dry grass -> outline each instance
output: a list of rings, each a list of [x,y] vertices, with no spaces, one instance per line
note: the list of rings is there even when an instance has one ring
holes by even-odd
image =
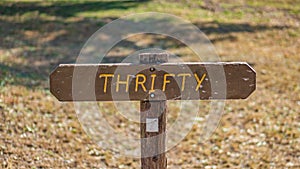
[[[135,2],[71,2],[0,2],[0,137],[0,168],[136,168],[140,165],[138,159],[126,158],[97,146],[84,132],[77,119],[72,103],[60,103],[49,93],[48,76],[51,70],[59,63],[73,62],[87,38],[101,26],[122,15],[134,12],[150,11],[169,12],[190,20],[206,33],[215,46],[217,52],[223,61],[247,61],[253,65],[257,73],[257,90],[248,100],[227,101],[223,117],[217,130],[207,141],[203,142],[199,140],[201,122],[193,127],[189,135],[177,146],[168,152],[168,162],[169,168],[300,168],[300,64],[300,30],[299,1],[239,1],[229,0],[225,3],[202,3],[187,0],[183,3],[168,1],[154,1],[144,2],[140,4]],[[159,42],[161,48],[166,48],[181,57],[186,61],[193,60],[188,49],[178,42],[162,36],[155,36],[143,35],[130,38],[121,43],[111,51],[111,55],[124,56],[136,50],[156,46]],[[107,116],[113,125],[117,123],[127,124],[124,120]],[[109,110],[111,103],[104,103],[100,105]],[[178,110],[175,106],[170,108],[170,112]],[[207,109],[200,113],[205,113]]]

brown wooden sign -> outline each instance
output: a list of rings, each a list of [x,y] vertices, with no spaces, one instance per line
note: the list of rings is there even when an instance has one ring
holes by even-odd
[[[198,63],[168,63],[168,55],[164,53],[145,53],[140,55],[140,64],[129,64],[125,63],[113,64],[63,64],[58,66],[50,75],[50,92],[61,101],[129,101],[133,100],[140,101],[140,117],[141,147],[141,169],[167,169],[167,160],[165,154],[165,144],[166,138],[164,133],[166,132],[166,100],[195,100],[218,99],[245,99],[256,89],[256,73],[247,63],[241,62],[228,62],[206,63],[202,62]]]
[[[152,98],[159,100],[196,100],[219,99],[245,99],[256,89],[256,73],[247,63],[241,62],[217,62],[215,63],[195,62],[189,63],[173,63],[151,64],[129,64],[125,63],[115,64],[61,64],[50,74],[50,89],[52,94],[60,101],[113,101],[148,100]]]

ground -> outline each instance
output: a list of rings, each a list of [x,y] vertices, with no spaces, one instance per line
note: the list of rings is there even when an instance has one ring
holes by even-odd
[[[189,134],[182,142],[168,152],[168,168],[300,168],[300,64],[300,0],[271,0],[261,1],[249,0],[203,1],[191,0],[177,1],[173,0],[153,1],[89,1],[85,0],[71,1],[48,1],[19,0],[17,1],[0,1],[0,140],[0,168],[139,168],[139,159],[121,156],[114,152],[97,146],[84,131],[78,120],[72,103],[60,103],[49,92],[48,75],[60,63],[70,63],[74,62],[86,40],[97,30],[102,26],[111,21],[127,14],[152,11],[170,13],[188,20],[200,28],[209,37],[222,61],[246,61],[253,66],[257,74],[257,90],[246,100],[227,101],[219,126],[208,140],[203,142],[199,140],[202,120],[198,121]],[[181,57],[184,61],[194,61],[191,55],[185,46],[177,41],[161,36],[140,35],[125,40],[119,44],[111,51],[111,55],[125,56],[136,50],[151,47],[158,47],[169,50]],[[112,113],[112,103],[99,103],[99,106]],[[107,118],[120,124],[127,122],[113,117],[108,113]],[[176,111],[176,107],[170,103],[169,108],[170,113]],[[206,105],[200,113],[206,113],[208,109]],[[132,105],[138,107],[137,102]],[[116,127],[122,128],[122,124]]]

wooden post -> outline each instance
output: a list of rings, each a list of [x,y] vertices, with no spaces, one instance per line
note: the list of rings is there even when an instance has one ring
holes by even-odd
[[[166,140],[165,136],[166,126],[166,100],[155,100],[155,93],[149,93],[149,100],[144,101],[140,101],[140,120],[141,142],[141,169],[167,169],[167,161],[165,151],[165,144]],[[157,64],[161,63],[168,62],[168,55],[165,53],[146,53],[144,54],[140,54],[140,63],[145,64]]]

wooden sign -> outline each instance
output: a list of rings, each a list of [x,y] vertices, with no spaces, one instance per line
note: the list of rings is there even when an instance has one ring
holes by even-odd
[[[125,63],[115,64],[63,64],[58,66],[50,75],[50,91],[59,101],[140,101],[141,162],[142,169],[167,169],[167,159],[165,155],[165,150],[166,138],[164,133],[166,132],[166,100],[195,100],[218,99],[245,99],[256,89],[256,73],[247,63],[241,62],[228,62],[206,63],[202,62],[198,63],[168,63],[168,56],[164,53],[146,53],[140,55],[140,64],[129,64]]]
[[[189,63],[174,63],[152,64],[129,64],[125,63],[115,64],[61,64],[50,74],[50,92],[61,101],[121,101],[148,100],[155,94],[155,98],[159,100],[196,100],[219,99],[245,99],[256,89],[256,73],[247,63],[241,62],[220,62],[214,63],[193,62]]]

